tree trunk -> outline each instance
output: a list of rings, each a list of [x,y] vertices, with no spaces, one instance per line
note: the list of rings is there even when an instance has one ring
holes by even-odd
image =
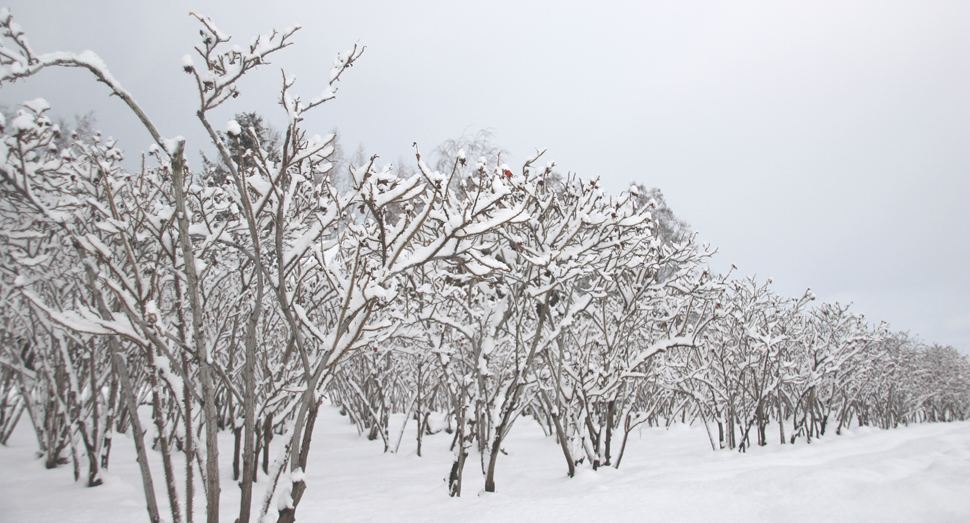
[[[613,421],[615,413],[615,400],[609,400],[607,408],[607,420],[605,442],[604,466],[609,466],[611,457],[611,441],[612,437]]]
[[[458,411],[457,416],[456,442],[455,459],[453,463],[449,477],[449,495],[452,497],[460,497],[462,485],[462,477],[463,471],[469,450],[475,439],[476,433],[476,421],[468,417],[468,413],[471,408],[470,399],[466,399],[462,404]]]
[[[147,454],[144,442],[144,433],[137,415],[137,400],[132,389],[124,358],[119,352],[116,341],[112,336],[109,340],[115,371],[119,377],[122,392],[126,405],[134,441],[146,499],[147,509],[151,523],[160,523],[160,518],[152,478],[147,458]]]
[[[777,400],[778,414],[779,432],[780,440],[780,444],[785,445],[785,439],[784,426],[785,420],[783,414],[782,404],[780,394]]]
[[[293,467],[293,470],[298,469],[305,471],[306,465],[312,433],[319,407],[319,402],[314,401],[311,405],[307,416],[306,427],[303,434],[303,439],[297,466]],[[279,516],[277,523],[295,523],[295,512],[306,488],[305,482],[301,480],[293,483],[291,494],[293,509],[288,508],[279,512]]]
[[[417,456],[421,457],[423,428],[422,423],[421,387],[422,383],[422,362],[419,361],[417,365],[417,389],[416,393],[417,409]],[[403,423],[407,424],[408,421],[406,417]]]
[[[548,296],[540,309],[539,318],[528,354],[520,369],[517,364],[509,390],[503,405],[501,421],[495,430],[486,477],[485,492],[495,492],[494,473],[498,455],[506,433],[514,421],[513,416],[524,385],[520,380],[524,378],[533,361],[542,333],[547,314],[541,312],[548,309]]]
[[[241,444],[243,427],[236,427],[233,419],[233,426],[234,445],[233,450],[233,481],[239,481],[240,477],[240,462]]]
[[[575,474],[575,464],[568,447],[568,439],[562,427],[562,424],[557,413],[558,405],[553,406],[545,391],[540,390],[540,395],[547,408],[547,412],[554,423],[556,434],[564,456],[567,462],[567,474],[571,479]]]
[[[200,290],[194,252],[189,231],[188,211],[186,207],[184,160],[184,139],[177,141],[172,156],[172,184],[176,207],[176,219],[178,226],[180,246],[182,251],[187,288],[192,314],[193,338],[200,369],[198,374],[202,385],[203,393],[206,440],[206,471],[207,523],[219,523],[219,501],[221,492],[219,466],[218,434],[215,385],[213,373],[202,328],[204,312],[201,305]]]
[[[269,447],[270,443],[273,438],[272,425],[273,427],[272,418],[272,414],[267,414],[264,422],[263,431],[263,470],[265,474],[269,475]]]
[[[183,384],[184,418],[184,425],[185,439],[183,443],[183,451],[185,455],[186,465],[186,519],[187,523],[193,523],[194,480],[193,473],[194,447],[192,421],[192,407],[191,391],[188,379],[184,379]],[[182,356],[182,363],[184,376],[189,377],[187,355],[183,351]]]
[[[245,344],[245,360],[243,368],[244,387],[243,404],[244,415],[243,470],[242,490],[241,494],[239,523],[248,523],[251,515],[252,489],[256,474],[256,457],[254,452],[256,424],[255,414],[256,392],[255,374],[256,332],[261,311],[261,302],[263,298],[261,264],[257,261],[256,270],[261,272],[257,276],[257,293],[254,309],[251,313],[247,325]],[[258,249],[255,256],[259,256]]]
[[[173,523],[180,523],[181,519],[180,509],[171,456],[171,451],[168,440],[165,434],[165,421],[162,415],[161,409],[160,386],[154,364],[154,356],[150,346],[146,352],[151,367],[148,371],[150,383],[152,387],[152,407],[153,417],[158,434],[159,446],[163,460],[163,466]]]
[[[112,372],[110,393],[109,391],[108,409],[105,420],[104,428],[103,443],[101,447],[100,464],[102,470],[108,469],[115,422],[117,416],[118,406],[119,381],[116,374]]]
[[[114,373],[118,378],[121,391],[121,395],[126,406],[134,440],[146,499],[146,506],[151,523],[158,523],[160,519],[152,478],[144,442],[144,435],[137,412],[138,404],[131,384],[126,362],[121,352],[120,344],[116,336],[112,335],[107,337]],[[104,319],[111,319],[113,316],[97,286],[97,276],[93,266],[86,262],[86,254],[81,248],[76,249],[84,266],[88,281],[88,285],[100,314]]]
[[[486,476],[485,487],[485,492],[495,492],[495,487],[494,476],[497,459],[500,452],[501,444],[504,439],[504,434],[512,420],[512,415],[515,409],[521,389],[521,384],[516,384],[512,390],[510,395],[502,411],[502,417],[500,422],[496,427],[491,446]]]

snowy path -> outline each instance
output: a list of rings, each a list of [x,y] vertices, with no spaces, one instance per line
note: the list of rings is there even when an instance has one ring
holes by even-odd
[[[528,419],[519,420],[499,460],[495,494],[477,495],[483,487],[477,455],[469,457],[463,499],[449,499],[444,479],[450,467],[449,434],[426,437],[423,458],[416,457],[413,427],[407,432],[399,455],[382,454],[382,443],[358,437],[352,425],[333,408],[323,408],[316,429],[307,477],[308,489],[297,515],[302,523],[322,521],[433,521],[508,522],[628,521],[809,522],[832,521],[927,522],[970,521],[970,422],[913,426],[891,431],[856,428],[841,436],[831,436],[811,443],[760,448],[743,455],[733,452],[712,452],[702,427],[646,428],[638,439],[631,438],[621,469],[578,470],[577,477],[568,480],[559,447]],[[106,485],[91,490],[73,482],[70,466],[48,471],[33,457],[34,437],[25,423],[11,439],[7,448],[0,447],[0,522],[47,521],[116,523],[147,520],[131,440],[118,436]],[[238,508],[238,490],[230,480],[231,440],[226,436],[224,448],[222,520],[232,521]],[[167,510],[160,459],[154,452],[152,467],[163,513]],[[254,492],[261,498],[266,482],[263,477]],[[202,521],[201,507],[196,506],[196,521]]]

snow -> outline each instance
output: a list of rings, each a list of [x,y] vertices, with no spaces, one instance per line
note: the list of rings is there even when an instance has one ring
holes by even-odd
[[[240,124],[234,119],[228,121],[226,127],[226,131],[230,136],[237,137],[241,135],[242,131]]]
[[[308,487],[297,510],[297,520],[306,523],[329,521],[391,521],[552,522],[717,521],[721,523],[852,521],[906,522],[915,521],[968,521],[970,512],[970,422],[919,425],[889,430],[853,427],[840,436],[828,435],[808,444],[778,445],[776,436],[766,448],[755,447],[746,454],[711,450],[703,427],[675,425],[669,429],[650,427],[632,433],[620,469],[579,467],[575,478],[567,478],[559,446],[527,417],[514,424],[497,464],[496,493],[485,494],[477,456],[470,455],[464,473],[463,498],[449,498],[445,481],[454,455],[448,449],[452,436],[443,432],[424,438],[422,458],[415,455],[415,423],[410,420],[398,454],[382,453],[383,444],[358,435],[353,424],[333,407],[322,407],[313,438],[308,469],[281,481],[281,485],[305,478]],[[47,471],[35,454],[36,441],[25,418],[0,454],[0,521],[55,521],[116,523],[147,520],[133,444],[128,434],[114,436],[110,469],[103,474],[106,484],[91,489],[73,481],[70,465]],[[230,522],[238,511],[240,489],[231,481],[232,433],[220,433],[223,460],[221,515]],[[169,515],[159,452],[151,450],[149,456],[162,515]],[[260,472],[253,496],[261,500],[269,479]],[[196,521],[204,521],[204,501],[196,497]],[[281,487],[272,506],[287,506]],[[276,454],[286,437],[273,438],[272,453]],[[390,432],[397,433],[404,416],[397,414]],[[177,470],[184,471],[181,453],[172,456]],[[141,411],[147,423],[149,410]]]
[[[203,15],[196,15],[203,23],[206,27],[214,36],[220,40],[224,41],[228,41],[231,36],[219,30],[215,25],[210,17]]]
[[[24,102],[23,105],[28,108],[32,110],[35,114],[39,114],[45,111],[50,109],[50,105],[44,98],[38,98],[31,101]]]
[[[34,118],[26,114],[22,113],[15,117],[11,123],[15,133],[28,132],[32,131],[37,127],[34,121]]]
[[[289,509],[293,508],[293,502],[291,496],[292,490],[291,486],[284,486],[282,491],[278,499],[277,510],[281,511],[289,508]]]
[[[350,51],[346,53],[338,53],[334,60],[333,65],[330,71],[330,82],[332,83],[339,75],[343,69],[345,65],[347,60],[352,56]]]
[[[251,187],[257,191],[260,195],[265,197],[267,195],[272,191],[273,187],[272,183],[262,178],[258,175],[247,178],[245,179]]]
[[[185,138],[180,135],[172,139],[162,139],[163,146],[167,154],[171,157],[175,156],[175,153],[180,142],[185,143]]]
[[[207,236],[209,233],[209,229],[205,223],[196,222],[189,225],[189,236]]]
[[[326,88],[322,94],[312,99],[310,103],[312,105],[317,105],[324,102],[334,98],[335,96],[334,90],[330,88]]]

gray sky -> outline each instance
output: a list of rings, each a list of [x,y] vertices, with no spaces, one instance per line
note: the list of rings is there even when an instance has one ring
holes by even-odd
[[[349,153],[360,143],[387,162],[411,161],[414,140],[428,153],[443,140],[488,127],[517,163],[540,147],[562,170],[600,176],[607,191],[615,194],[634,181],[661,188],[674,211],[720,251],[712,263],[718,271],[736,264],[741,276],[773,277],[777,293],[794,296],[811,287],[820,300],[850,302],[870,320],[888,320],[894,328],[970,352],[970,2],[851,1],[773,2],[520,2],[137,2],[7,1],[36,52],[94,50],[168,136],[185,135],[190,150],[208,149],[195,113],[193,86],[179,64],[198,39],[198,25],[187,13],[203,13],[241,44],[272,29],[301,24],[293,45],[242,83],[242,93],[215,120],[226,121],[236,112],[255,110],[280,123],[285,117],[276,103],[281,67],[298,78],[296,91],[308,99],[320,93],[335,53],[359,43],[368,47],[362,59],[341,81],[338,96],[305,122],[311,133],[325,134],[336,126]],[[47,71],[37,78],[0,89],[0,103],[10,105],[43,96],[61,116],[96,110],[101,131],[118,138],[132,159],[151,142],[125,108],[82,70]]]

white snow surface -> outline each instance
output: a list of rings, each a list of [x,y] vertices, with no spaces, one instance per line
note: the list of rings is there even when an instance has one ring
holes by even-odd
[[[241,126],[236,120],[232,119],[233,120],[229,120],[226,126],[226,132],[231,136],[240,136],[242,132]]]
[[[450,436],[444,432],[424,438],[422,458],[415,454],[415,423],[409,423],[398,454],[382,453],[383,443],[358,436],[351,422],[331,406],[320,409],[305,479],[308,488],[296,512],[300,523],[331,521],[464,522],[659,522],[716,521],[720,523],[849,521],[854,522],[970,522],[970,422],[919,425],[889,430],[854,427],[840,436],[828,435],[809,444],[779,445],[777,427],[769,435],[770,445],[747,452],[712,451],[703,427],[676,425],[668,429],[652,427],[633,432],[620,469],[579,467],[575,478],[567,478],[559,446],[529,418],[519,419],[503,447],[509,454],[498,457],[495,494],[484,494],[478,455],[468,455],[461,498],[448,498],[445,480],[451,465]],[[35,454],[36,441],[25,418],[0,454],[0,520],[120,523],[148,520],[131,436],[115,434],[110,469],[103,474],[106,484],[93,488],[84,487],[85,468],[80,482],[74,483],[70,465],[47,471]],[[231,479],[232,438],[228,431],[221,436],[222,480],[221,521],[233,521],[238,513],[239,491]],[[170,520],[159,452],[150,451],[150,460],[163,520]],[[261,500],[268,482],[261,471],[253,499]],[[204,521],[204,499],[196,498],[196,521]],[[181,455],[175,455],[180,483],[184,473]],[[271,455],[276,455],[283,438],[275,437]]]
[[[35,114],[39,114],[45,111],[50,109],[50,105],[44,98],[38,98],[33,100],[24,102],[23,105],[27,107],[32,110]]]

